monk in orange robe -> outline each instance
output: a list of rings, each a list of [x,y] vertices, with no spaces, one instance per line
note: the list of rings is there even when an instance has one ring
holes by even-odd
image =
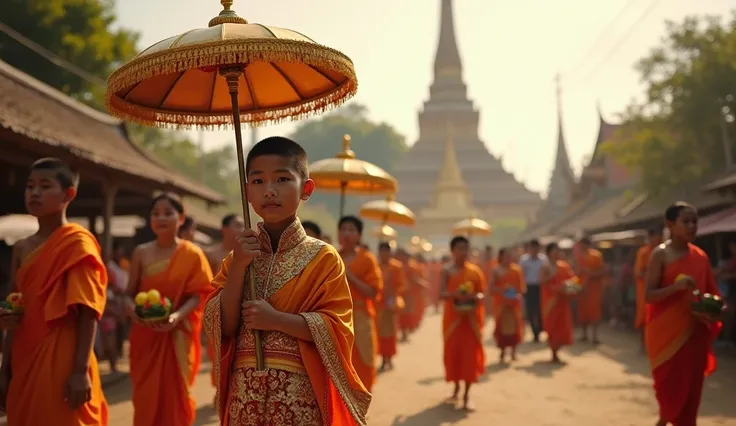
[[[215,369],[218,382],[217,405],[222,424],[229,426],[349,426],[366,424],[365,416],[371,399],[351,363],[351,351],[354,344],[352,299],[344,264],[335,248],[319,239],[308,237],[296,215],[300,202],[308,199],[315,187],[314,182],[309,179],[306,153],[298,144],[286,138],[272,136],[257,143],[249,152],[246,164],[248,198],[254,210],[263,220],[256,231],[247,228],[238,238],[238,246],[224,262],[220,272],[213,280],[216,290],[210,296],[205,309],[205,324],[209,340],[215,343],[216,360]],[[254,334],[257,330],[261,334],[265,371],[258,370]],[[243,281],[248,266],[255,280],[256,294],[252,296]],[[357,288],[368,284],[352,281],[356,296]]]
[[[470,411],[474,409],[469,399],[469,391],[472,384],[477,382],[484,371],[485,365],[485,356],[482,341],[482,330],[485,319],[485,311],[483,300],[486,289],[486,284],[482,269],[468,262],[469,242],[467,238],[459,236],[452,239],[450,245],[453,262],[444,270],[441,297],[445,300],[443,313],[444,360],[446,381],[454,383],[453,401],[458,399],[461,382],[465,382],[465,390],[463,400],[463,409]]]
[[[397,354],[398,328],[398,317],[400,310],[405,306],[402,295],[405,289],[405,282],[404,267],[402,263],[391,256],[391,246],[387,243],[379,243],[379,260],[383,281],[383,289],[377,321],[377,329],[379,341],[379,352],[382,358],[380,370],[393,369],[392,358]]]
[[[178,238],[177,234],[184,217],[183,205],[176,195],[165,193],[155,197],[149,222],[157,240],[137,246],[133,253],[126,306],[133,323],[129,334],[130,348],[130,377],[132,384],[132,401],[134,409],[134,426],[156,426],[166,424],[193,425],[197,408],[191,392],[201,359],[201,331],[204,300],[211,291],[212,273],[206,256],[202,250],[192,242]],[[149,292],[149,303],[153,303],[150,293],[158,292],[158,298],[170,299],[172,310],[166,317],[155,321],[149,320],[144,321],[136,314],[134,299],[139,292]]]
[[[593,248],[589,238],[585,237],[580,240],[579,271],[578,275],[584,288],[577,301],[578,315],[578,320],[582,329],[581,341],[588,342],[588,328],[590,327],[592,331],[592,344],[599,344],[598,331],[598,327],[602,318],[602,299],[604,288],[604,282],[607,273],[605,264],[601,252]]]
[[[409,339],[409,335],[417,329],[422,318],[424,294],[427,286],[422,267],[418,261],[410,256],[406,250],[397,249],[397,259],[403,263],[406,280],[406,290],[404,295],[405,307],[399,316],[399,327],[401,331],[401,341],[406,343]]]
[[[499,349],[501,349],[500,362],[505,363],[506,351],[510,348],[512,360],[516,360],[516,348],[522,339],[525,328],[522,315],[521,302],[526,291],[526,286],[522,270],[517,264],[511,263],[511,255],[507,249],[501,249],[498,253],[500,264],[492,270],[490,277],[489,288],[493,299],[495,328],[494,333],[494,338]]]
[[[66,209],[76,195],[79,176],[63,161],[53,158],[37,160],[32,166],[25,192],[25,202],[29,213],[38,219],[39,232],[14,244],[12,258],[14,277],[11,291],[22,293],[24,309],[23,315],[3,315],[0,324],[5,327],[18,325],[8,333],[0,373],[0,403],[7,414],[7,424],[22,426],[52,425],[57,426],[108,425],[108,406],[102,391],[97,362],[93,349],[96,326],[104,311],[107,292],[107,274],[96,239],[90,232],[78,225],[66,222]]]
[[[499,262],[493,255],[493,246],[487,245],[484,252],[483,261],[481,267],[489,287],[492,280],[492,276],[493,270],[497,267]],[[492,316],[494,299],[493,297],[486,298],[486,314]],[[507,249],[510,263],[515,263],[511,251]]]
[[[656,426],[695,426],[705,377],[715,371],[715,359],[712,352],[712,344],[720,331],[719,316],[705,318],[692,312],[691,303],[697,299],[693,290],[714,295],[719,294],[708,256],[700,249],[691,243],[696,237],[698,216],[694,206],[678,201],[665,211],[665,221],[672,239],[654,249],[647,270],[647,314],[645,332],[645,342],[653,378],[655,394],[659,405],[659,419]]]
[[[222,218],[221,237],[221,242],[205,251],[206,256],[210,265],[211,271],[215,274],[219,273],[222,262],[234,248],[236,244],[236,237],[245,229],[243,216],[232,214],[228,214]],[[215,359],[214,351],[214,347],[208,340],[205,345],[208,358],[213,364]],[[212,385],[216,387],[216,379],[213,367],[210,369],[210,376]]]
[[[547,336],[547,342],[552,352],[552,362],[560,363],[559,350],[564,346],[573,345],[573,323],[570,296],[565,290],[566,282],[576,279],[574,272],[568,263],[563,260],[564,252],[560,250],[556,243],[551,243],[546,248],[547,256],[549,260],[547,264],[543,265],[541,272],[541,297],[542,323]]]
[[[651,228],[648,232],[648,242],[637,250],[634,268],[634,272],[636,287],[636,308],[635,327],[641,329],[642,345],[643,350],[646,303],[645,299],[646,291],[646,269],[653,250],[662,243],[662,233],[660,228]]]
[[[338,235],[340,246],[340,254],[346,266],[346,274],[350,287],[353,300],[353,315],[355,335],[355,342],[352,352],[352,360],[354,368],[366,389],[371,391],[377,375],[376,362],[375,358],[378,351],[378,339],[376,327],[376,300],[380,298],[383,285],[381,270],[377,259],[371,252],[360,246],[363,228],[363,222],[355,216],[345,216],[339,221]]]

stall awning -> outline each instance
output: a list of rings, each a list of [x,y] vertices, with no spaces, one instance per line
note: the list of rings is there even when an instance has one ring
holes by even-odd
[[[697,236],[702,236],[720,233],[731,232],[736,232],[736,207],[732,207],[706,216],[699,220]]]

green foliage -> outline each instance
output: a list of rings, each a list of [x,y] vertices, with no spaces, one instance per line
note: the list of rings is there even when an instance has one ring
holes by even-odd
[[[642,189],[652,194],[663,193],[681,185],[725,169],[724,130],[735,153],[736,128],[733,119],[735,105],[736,70],[736,14],[725,25],[720,18],[713,17],[697,18],[692,16],[679,23],[667,22],[667,34],[661,46],[656,48],[636,66],[646,87],[646,101],[639,103],[632,103],[622,115],[623,125],[613,139],[604,145],[604,152],[610,153],[624,165],[640,174]]]
[[[341,151],[343,135],[347,134],[351,135],[351,148],[359,159],[372,163],[391,173],[399,157],[407,148],[404,136],[399,133],[389,124],[372,122],[367,116],[368,109],[361,104],[351,103],[328,115],[301,123],[289,137],[301,144],[307,151],[310,162],[333,157]],[[320,192],[319,187],[307,205],[325,204],[327,210],[337,215],[339,208],[339,198],[338,194]],[[346,204],[346,212],[355,213],[361,203],[365,201],[364,197],[348,196]]]
[[[118,66],[135,55],[138,34],[125,29],[113,28],[115,18],[112,0],[3,0],[1,18],[2,22],[32,41],[103,81]],[[103,88],[61,68],[0,32],[0,58],[17,68],[54,87],[89,104],[101,106]]]

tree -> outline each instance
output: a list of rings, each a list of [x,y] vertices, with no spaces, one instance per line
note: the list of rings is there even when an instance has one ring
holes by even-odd
[[[30,40],[103,81],[115,68],[135,55],[138,34],[125,29],[113,28],[115,18],[112,0],[4,0],[2,8],[2,22]],[[104,88],[99,84],[88,81],[67,70],[51,64],[48,59],[32,51],[4,33],[0,33],[0,58],[24,72],[76,98],[100,107]]]
[[[404,137],[388,124],[372,122],[367,116],[368,108],[358,103],[350,103],[323,117],[301,123],[289,137],[298,142],[306,149],[310,162],[333,157],[342,150],[343,135],[347,134],[351,135],[351,148],[359,159],[372,163],[391,173],[400,155],[408,149]],[[319,188],[310,201],[309,205],[320,204],[325,204],[329,211],[337,212],[339,208],[339,199],[337,195],[327,194],[320,192]],[[345,207],[347,212],[354,211],[361,199],[349,197]]]
[[[725,169],[724,153],[728,144],[732,150],[736,127],[733,118],[736,84],[736,13],[726,25],[717,17],[687,18],[680,24],[667,22],[667,33],[661,46],[654,48],[648,56],[640,60],[636,66],[646,87],[646,99],[642,102],[633,102],[622,115],[623,125],[613,140],[606,143],[604,149],[624,165],[640,174],[642,189],[653,195],[664,192]]]

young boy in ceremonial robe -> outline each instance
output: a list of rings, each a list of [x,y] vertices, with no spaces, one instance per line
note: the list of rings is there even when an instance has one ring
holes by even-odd
[[[485,356],[482,341],[482,330],[485,319],[485,310],[483,300],[486,289],[486,282],[481,269],[468,261],[469,243],[467,238],[459,236],[452,239],[450,245],[452,261],[443,272],[441,296],[444,301],[443,317],[444,359],[446,381],[454,383],[454,389],[451,401],[457,401],[460,389],[460,382],[465,382],[463,409],[469,411],[474,409],[469,398],[469,391],[472,384],[477,382],[484,371],[485,365]]]
[[[269,137],[252,146],[246,161],[247,195],[254,210],[263,220],[256,231],[247,228],[237,239],[238,243],[213,281],[216,290],[210,295],[205,308],[205,325],[208,339],[214,344],[216,361],[214,365],[218,384],[216,401],[222,424],[230,426],[319,426],[366,425],[365,417],[371,398],[350,363],[354,340],[351,292],[340,255],[332,246],[307,235],[296,215],[299,204],[309,198],[316,185],[309,179],[307,156],[302,147],[287,138]],[[256,369],[254,329],[261,332],[266,370],[261,372]],[[249,265],[257,286],[256,295],[251,296],[244,280]]]
[[[383,281],[383,292],[379,304],[377,324],[379,343],[379,353],[382,358],[380,370],[393,369],[392,358],[397,354],[398,330],[398,314],[404,306],[402,294],[405,290],[405,280],[403,263],[392,257],[391,248],[388,243],[382,242],[379,246],[379,260]]]
[[[353,303],[353,317],[355,336],[355,341],[352,351],[352,362],[355,370],[366,389],[370,392],[376,379],[377,373],[375,356],[378,352],[378,339],[376,327],[376,300],[380,300],[383,284],[381,269],[377,259],[372,253],[361,246],[361,241],[364,224],[360,219],[354,216],[346,216],[340,219],[338,226],[338,235],[340,247],[340,255],[346,267],[346,274],[349,285]]]
[[[590,238],[584,237],[579,242],[580,246],[579,263],[579,274],[583,289],[577,301],[578,320],[582,329],[581,341],[585,342],[589,342],[588,329],[590,328],[592,332],[591,341],[594,344],[599,344],[598,329],[602,316],[602,300],[604,289],[604,283],[607,273],[602,253],[592,247]]]
[[[156,240],[136,246],[132,255],[130,278],[125,304],[132,323],[129,336],[130,348],[130,377],[132,385],[132,401],[134,409],[134,426],[156,426],[165,424],[192,425],[196,415],[196,406],[191,392],[201,359],[201,331],[204,300],[211,290],[211,270],[204,252],[194,243],[177,237],[184,219],[184,209],[181,200],[175,194],[163,193],[153,199],[149,222]],[[135,311],[138,292],[147,292],[148,304],[167,299],[171,302],[171,310],[165,317],[155,320],[142,320]]]
[[[564,346],[573,345],[573,323],[570,296],[565,290],[565,283],[576,278],[572,269],[568,263],[563,260],[564,253],[560,250],[556,243],[551,243],[545,248],[549,262],[542,266],[541,275],[541,297],[542,323],[547,336],[547,342],[552,354],[552,362],[560,363],[559,350]]]
[[[32,164],[25,192],[25,202],[28,212],[38,219],[39,229],[35,234],[13,245],[12,263],[14,279],[11,291],[22,293],[25,310],[16,328],[9,332],[0,369],[0,401],[7,416],[7,424],[15,426],[37,426],[108,425],[108,407],[102,392],[97,362],[93,349],[96,326],[104,311],[107,293],[107,271],[100,254],[100,248],[94,236],[81,226],[67,222],[65,211],[76,195],[79,177],[65,162],[54,158],[44,158]],[[4,325],[13,318],[0,319]]]
[[[697,290],[702,294],[720,295],[708,256],[691,242],[696,238],[698,215],[694,206],[678,201],[665,211],[665,223],[670,232],[671,239],[655,248],[652,253],[646,276],[647,289],[646,293],[647,309],[645,332],[645,343],[653,378],[655,394],[659,405],[659,419],[656,426],[695,426],[705,377],[715,371],[715,359],[712,352],[712,344],[720,331],[721,323],[717,321],[718,317],[705,318],[692,312],[691,304],[697,299],[692,290]]]
[[[636,288],[635,286],[636,308],[635,327],[641,330],[642,348],[643,350],[644,334],[644,330],[646,307],[645,294],[646,296],[646,270],[653,250],[662,243],[662,233],[660,228],[651,228],[648,232],[648,240],[646,244],[639,248],[636,254],[634,269],[635,280]]]
[[[526,286],[521,267],[511,262],[511,255],[505,248],[498,251],[498,263],[490,273],[491,280],[489,284],[490,293],[492,294],[495,326],[494,333],[494,338],[498,347],[501,351],[500,356],[500,363],[505,362],[507,350],[511,351],[511,359],[516,361],[516,348],[522,339],[525,326],[523,321],[521,303],[526,292]]]

